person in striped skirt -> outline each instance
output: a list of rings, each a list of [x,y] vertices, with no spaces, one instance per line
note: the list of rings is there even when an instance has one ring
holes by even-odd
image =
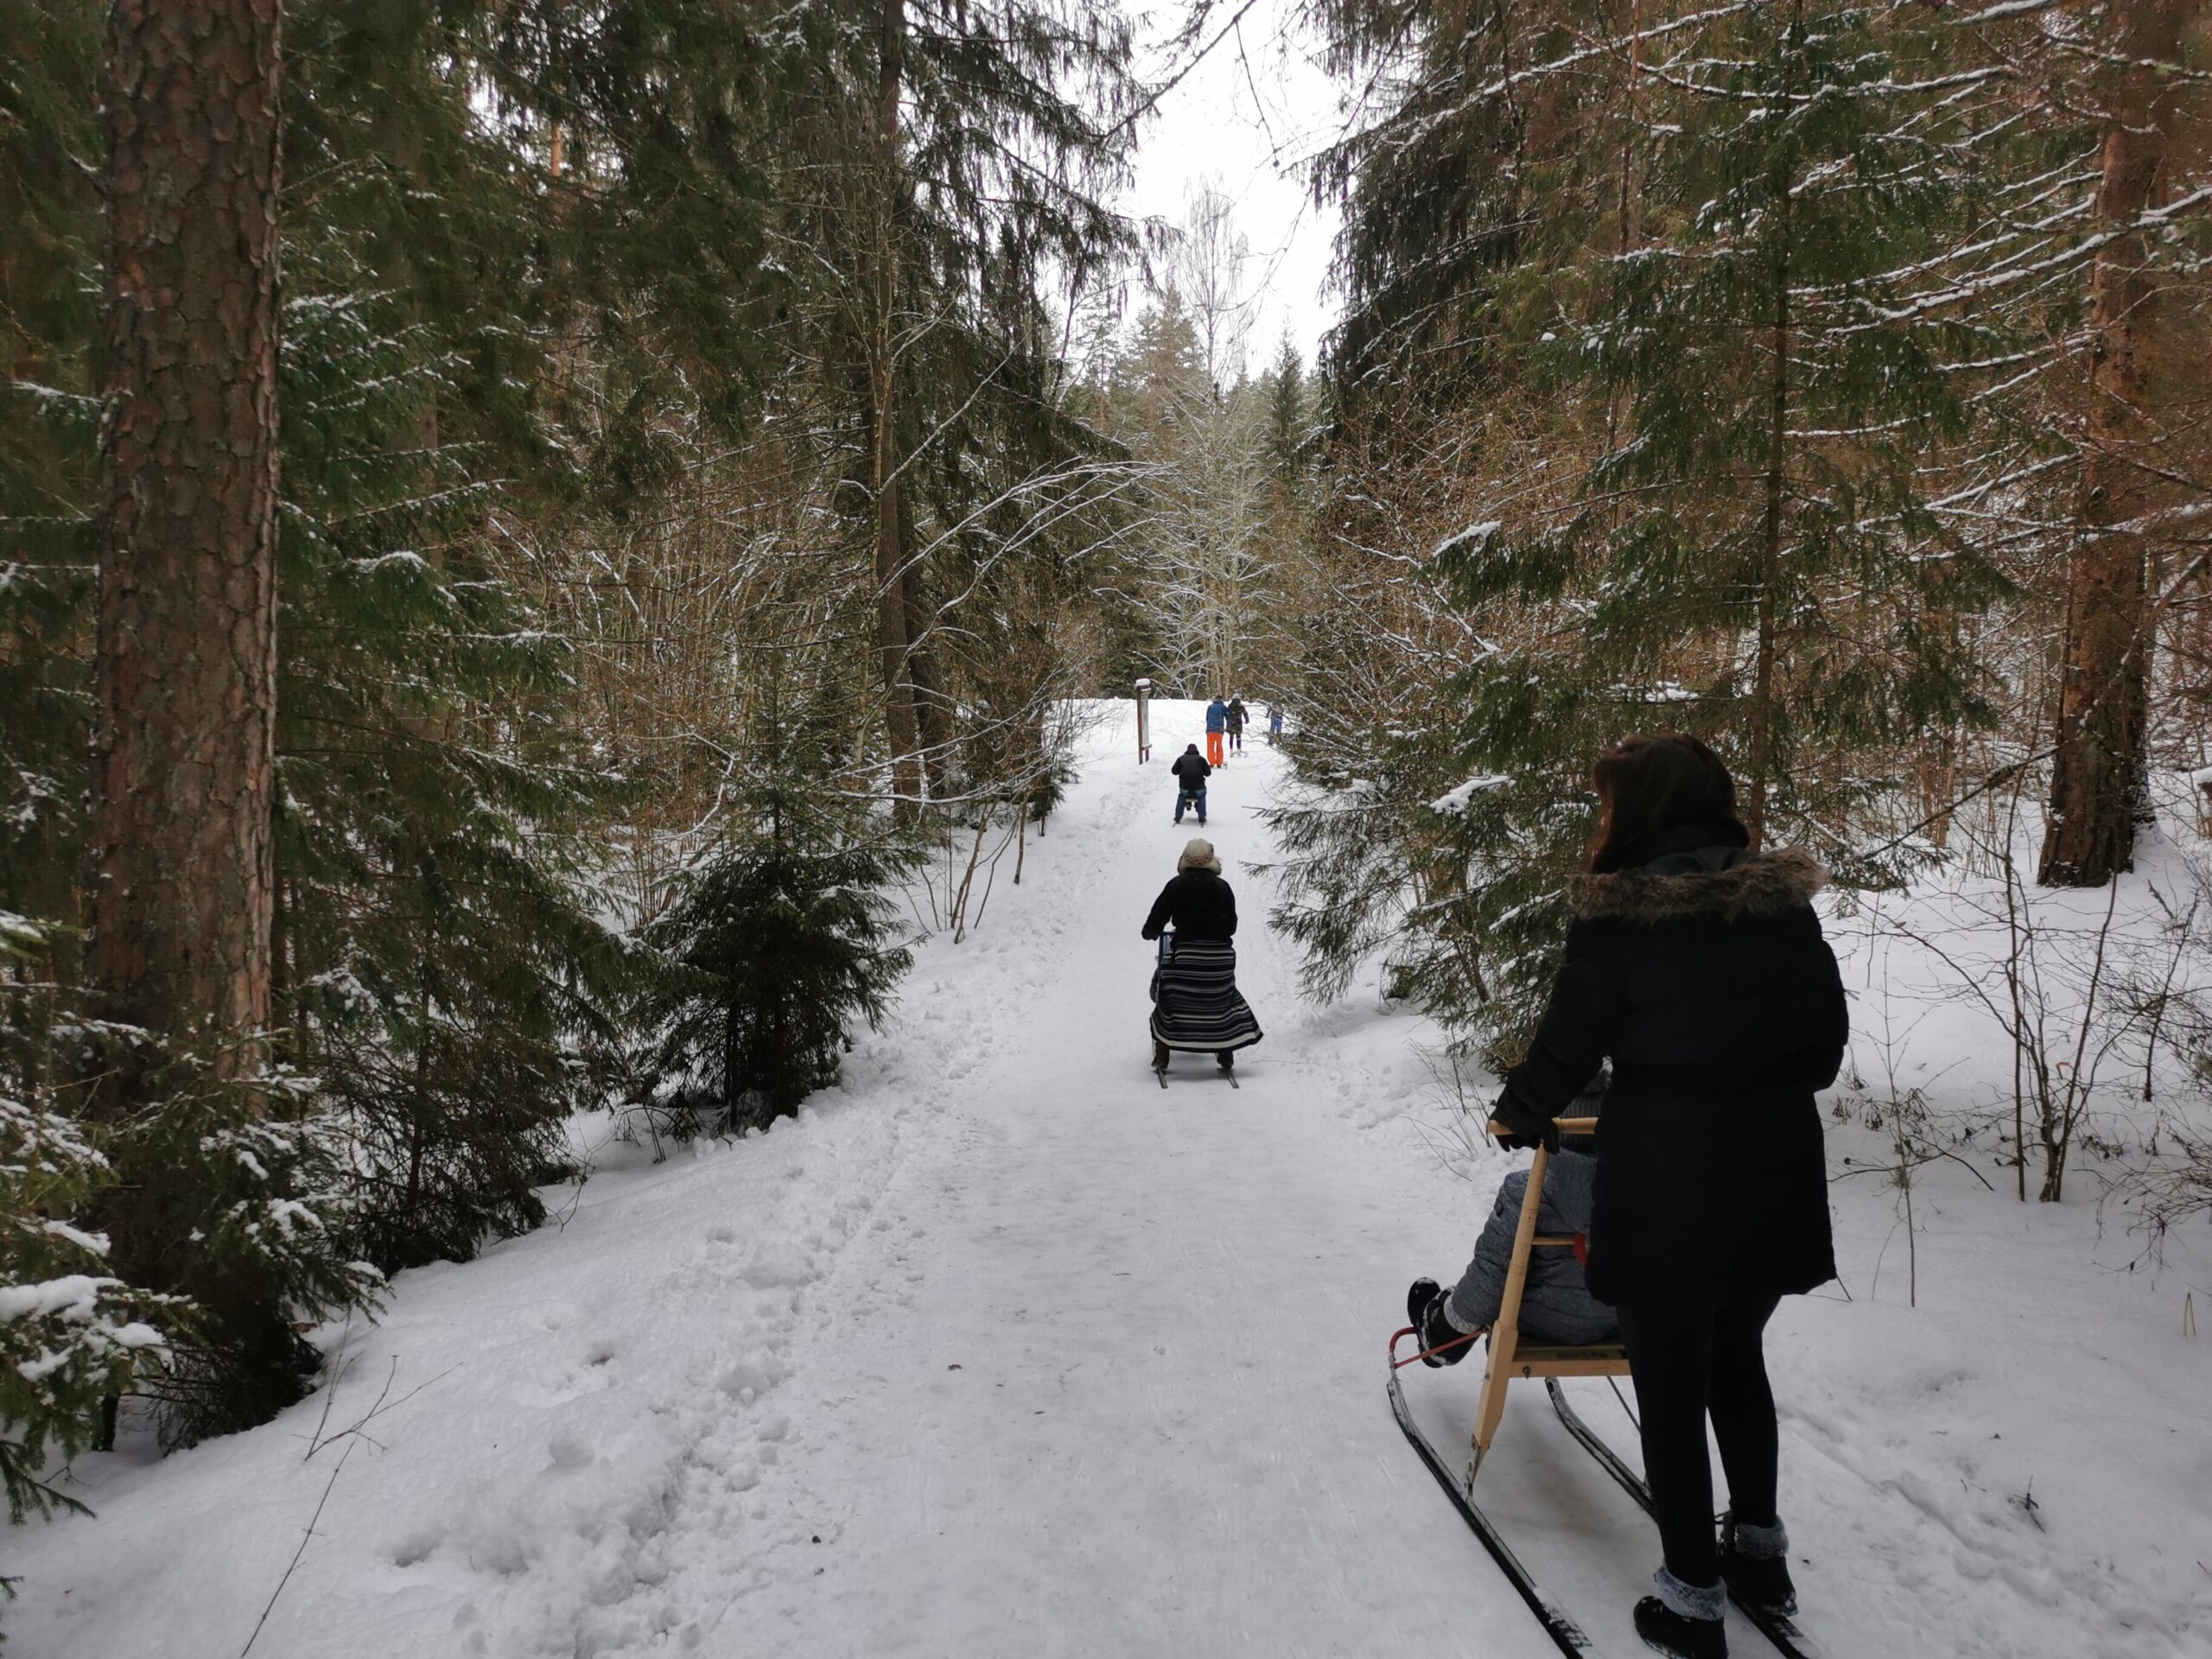
[[[1235,1052],[1261,1041],[1262,1032],[1236,985],[1234,937],[1236,925],[1235,898],[1211,842],[1200,838],[1190,840],[1178,862],[1177,874],[1163,889],[1143,925],[1142,938],[1158,940],[1173,926],[1172,939],[1163,949],[1152,985],[1154,1008],[1150,1022],[1154,1070],[1165,1071],[1173,1052],[1212,1052],[1224,1072],[1233,1069]]]

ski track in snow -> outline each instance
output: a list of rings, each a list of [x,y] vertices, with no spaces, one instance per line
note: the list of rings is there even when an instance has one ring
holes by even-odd
[[[401,1274],[385,1323],[343,1333],[341,1382],[261,1429],[157,1461],[139,1452],[80,1461],[76,1493],[102,1513],[10,1534],[5,1570],[25,1581],[6,1625],[17,1659],[194,1659],[241,1651],[327,1489],[329,1501],[252,1651],[286,1659],[461,1656],[1329,1655],[1552,1652],[1398,1434],[1383,1398],[1382,1351],[1412,1275],[1455,1272],[1508,1160],[1449,1158],[1418,1020],[1377,1013],[1371,975],[1355,1002],[1317,1010],[1296,1001],[1293,953],[1265,929],[1266,887],[1239,868],[1269,853],[1255,817],[1277,762],[1257,744],[1213,782],[1211,828],[1241,899],[1240,981],[1268,1033],[1230,1090],[1202,1058],[1179,1056],[1165,1093],[1147,1071],[1145,912],[1182,846],[1164,764],[1196,730],[1197,705],[1155,704],[1155,763],[1134,766],[1125,711],[1094,734],[1085,776],[965,944],[925,946],[888,1030],[861,1039],[843,1085],[765,1135],[671,1154],[613,1146],[565,1221],[460,1265]],[[1839,1245],[1854,1294],[1793,1302],[1775,1326],[1786,1498],[1808,1627],[1829,1655],[2183,1655],[2212,1631],[2203,1390],[2206,1347],[2145,1336],[2171,1301],[2090,1262],[2079,1211],[2009,1211],[1926,1194],[1917,1312],[1872,1270],[1889,1247],[1887,1197],[1851,1183],[1838,1187]],[[1559,1497],[1530,1563],[1596,1635],[1611,1630],[1656,1555],[1627,1500],[1576,1461],[1533,1384],[1509,1408],[1492,1513]],[[1409,1386],[1471,1390],[1474,1364]],[[1633,1461],[1628,1424],[1592,1415]]]

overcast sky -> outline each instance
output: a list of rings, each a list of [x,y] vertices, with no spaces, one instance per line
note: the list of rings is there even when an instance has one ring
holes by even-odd
[[[1137,216],[1179,222],[1189,192],[1207,182],[1217,184],[1236,204],[1236,225],[1250,245],[1247,286],[1251,305],[1250,367],[1256,372],[1270,363],[1286,327],[1309,368],[1320,337],[1335,321],[1335,302],[1323,293],[1338,217],[1334,208],[1315,208],[1310,199],[1306,163],[1336,136],[1339,117],[1336,86],[1318,66],[1315,41],[1294,23],[1295,0],[1256,0],[1238,26],[1160,105],[1141,130],[1135,182],[1124,206]],[[1130,0],[1139,29],[1141,68],[1148,80],[1162,79],[1190,54],[1171,59],[1163,47],[1188,15],[1181,0]],[[1221,0],[1204,32],[1208,41],[1236,14],[1236,0]],[[1132,296],[1132,318],[1141,302]]]

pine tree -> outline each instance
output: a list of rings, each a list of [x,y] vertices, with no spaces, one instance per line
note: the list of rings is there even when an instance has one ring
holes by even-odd
[[[472,1251],[486,1232],[529,1224],[557,1147],[559,1119],[582,1096],[617,954],[575,880],[575,813],[597,784],[547,733],[565,658],[486,566],[481,540],[493,476],[533,473],[564,490],[547,430],[517,391],[534,373],[533,181],[480,129],[468,66],[442,20],[333,0],[292,10],[285,171],[317,181],[286,216],[280,604],[270,1017],[280,1071],[230,1093],[190,1053],[146,1061],[169,1109],[130,1113],[105,1127],[100,1211],[116,1232],[118,1264],[199,1298],[203,1318],[164,1320],[179,1332],[165,1430],[177,1439],[254,1421],[292,1395],[311,1356],[292,1332],[295,1319],[372,1298],[376,1277],[352,1265],[365,1253],[390,1266]],[[5,852],[9,901],[25,913],[76,922],[88,696],[83,645],[93,424],[86,384],[91,309],[44,300],[16,309],[38,344],[10,373],[48,390],[5,406],[46,459],[4,481],[0,532],[41,575],[10,585],[10,782],[26,789]],[[99,23],[92,10],[41,12],[48,34],[16,88],[32,120],[13,127],[45,184],[8,200],[30,216],[21,245],[46,251],[39,286],[58,297],[87,291],[92,204],[54,181],[79,177],[94,138],[68,111],[92,107]],[[39,971],[67,993],[75,975],[72,930],[60,926]],[[531,505],[511,493],[510,524]]]
[[[2208,135],[2203,95],[2178,73],[2185,41],[2205,11],[2201,0],[2135,0],[2099,10],[2096,38],[2107,49],[2090,81],[2102,111],[2101,167],[2094,213],[2100,241],[2090,285],[2088,370],[2090,404],[2083,439],[2077,524],[2068,563],[2064,658],[2049,810],[2037,880],[2046,885],[2098,887],[2132,866],[2137,823],[2154,816],[2145,791],[2146,728],[2155,621],[2149,612],[2149,575],[2167,535],[2158,526],[2177,503],[2174,436],[2161,407],[2181,400],[2153,395],[2164,289],[2156,245],[2183,158]]]
[[[296,1318],[359,1304],[372,1292],[338,1242],[320,1126],[288,1116],[283,1080],[264,1070],[271,982],[277,491],[277,302],[280,63],[276,0],[229,0],[188,12],[127,3],[110,14],[103,105],[107,124],[100,566],[96,651],[88,974],[101,1021],[85,1065],[116,1168],[99,1211],[122,1278],[192,1299],[198,1338],[164,1379],[175,1438],[255,1422],[298,1396],[317,1358],[295,1332]]]
[[[221,1074],[251,1074],[268,1020],[276,605],[278,111],[281,80],[276,0],[217,0],[191,14],[130,3],[111,13],[106,74],[108,243],[105,346],[101,577],[95,684],[101,723],[94,745],[92,972],[111,1016],[159,1039],[211,1040]],[[118,1110],[132,1099],[129,1078],[118,1079]]]

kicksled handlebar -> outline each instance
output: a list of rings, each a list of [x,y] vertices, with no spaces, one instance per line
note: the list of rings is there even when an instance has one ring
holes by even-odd
[[[1594,1116],[1573,1118],[1561,1118],[1554,1120],[1555,1126],[1562,1135],[1587,1135],[1596,1134],[1599,1120]],[[1509,1128],[1491,1120],[1487,1126],[1491,1134],[1501,1137],[1514,1133]]]

